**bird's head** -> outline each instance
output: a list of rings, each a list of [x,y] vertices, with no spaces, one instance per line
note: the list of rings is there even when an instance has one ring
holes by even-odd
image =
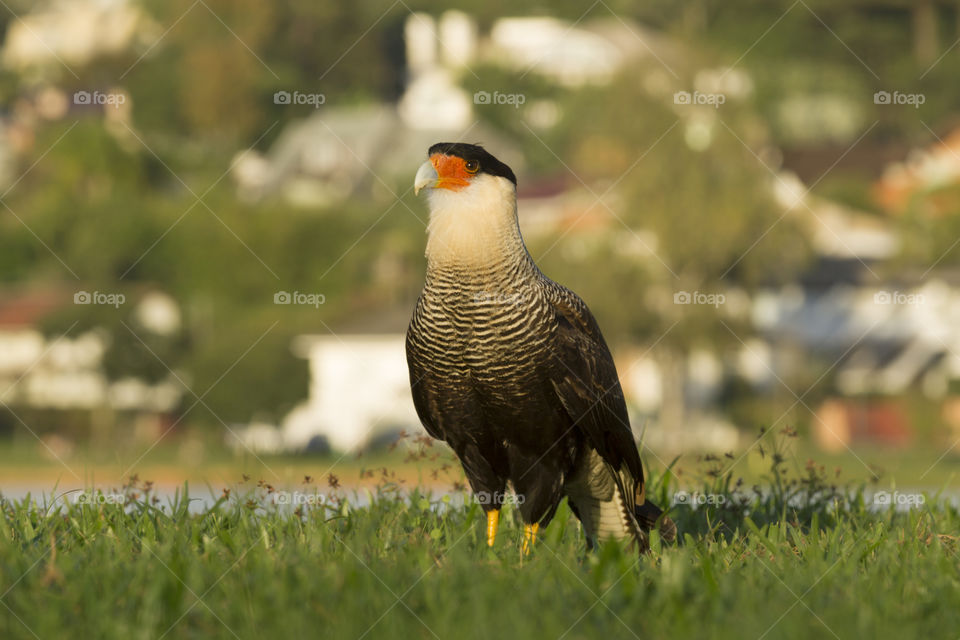
[[[443,142],[432,145],[428,152],[429,159],[419,169],[416,175],[414,187],[415,195],[424,189],[430,189],[432,194],[439,190],[471,197],[477,192],[496,183],[501,189],[507,187],[515,190],[517,182],[513,170],[477,144]]]
[[[516,217],[516,177],[509,167],[478,145],[461,143],[445,142],[432,145],[428,152],[428,159],[419,169],[415,178],[414,193],[427,190],[430,213],[428,255],[438,259],[461,260],[491,255],[498,247],[519,238]]]

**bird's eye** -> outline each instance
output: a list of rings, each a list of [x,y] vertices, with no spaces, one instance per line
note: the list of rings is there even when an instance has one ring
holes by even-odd
[[[477,172],[479,169],[479,162],[475,160],[470,160],[465,163],[464,167],[467,172],[472,174]]]

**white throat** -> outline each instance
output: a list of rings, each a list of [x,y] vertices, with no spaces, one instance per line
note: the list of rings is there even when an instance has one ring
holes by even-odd
[[[427,230],[428,236],[426,254],[428,265],[435,266],[450,264],[473,266],[493,264],[525,251],[517,220],[516,195],[514,186],[508,179],[482,174],[473,178],[470,185],[457,191],[442,189],[429,189],[428,196],[430,218]]]

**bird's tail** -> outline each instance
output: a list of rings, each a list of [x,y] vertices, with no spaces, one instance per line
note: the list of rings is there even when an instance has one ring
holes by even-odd
[[[675,541],[677,536],[677,528],[675,523],[658,507],[649,501],[645,501],[642,505],[636,506],[635,511],[636,517],[639,524],[644,530],[648,531],[658,526],[661,538],[666,541],[671,543]]]

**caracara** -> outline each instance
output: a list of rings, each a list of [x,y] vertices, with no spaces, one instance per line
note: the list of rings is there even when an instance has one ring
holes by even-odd
[[[646,498],[643,471],[613,359],[593,315],[577,295],[542,274],[527,251],[518,226],[515,175],[511,169],[478,145],[440,142],[429,148],[428,159],[416,174],[414,191],[427,190],[429,209],[426,280],[406,335],[406,348],[414,406],[428,434],[449,444],[462,464],[468,481],[487,515],[487,544],[493,546],[507,486],[512,486],[524,525],[524,550],[534,541],[539,527],[549,524],[563,496],[582,524],[589,546],[607,538],[632,539],[640,550],[648,549],[647,531],[658,522],[666,538],[673,538],[676,527]]]

